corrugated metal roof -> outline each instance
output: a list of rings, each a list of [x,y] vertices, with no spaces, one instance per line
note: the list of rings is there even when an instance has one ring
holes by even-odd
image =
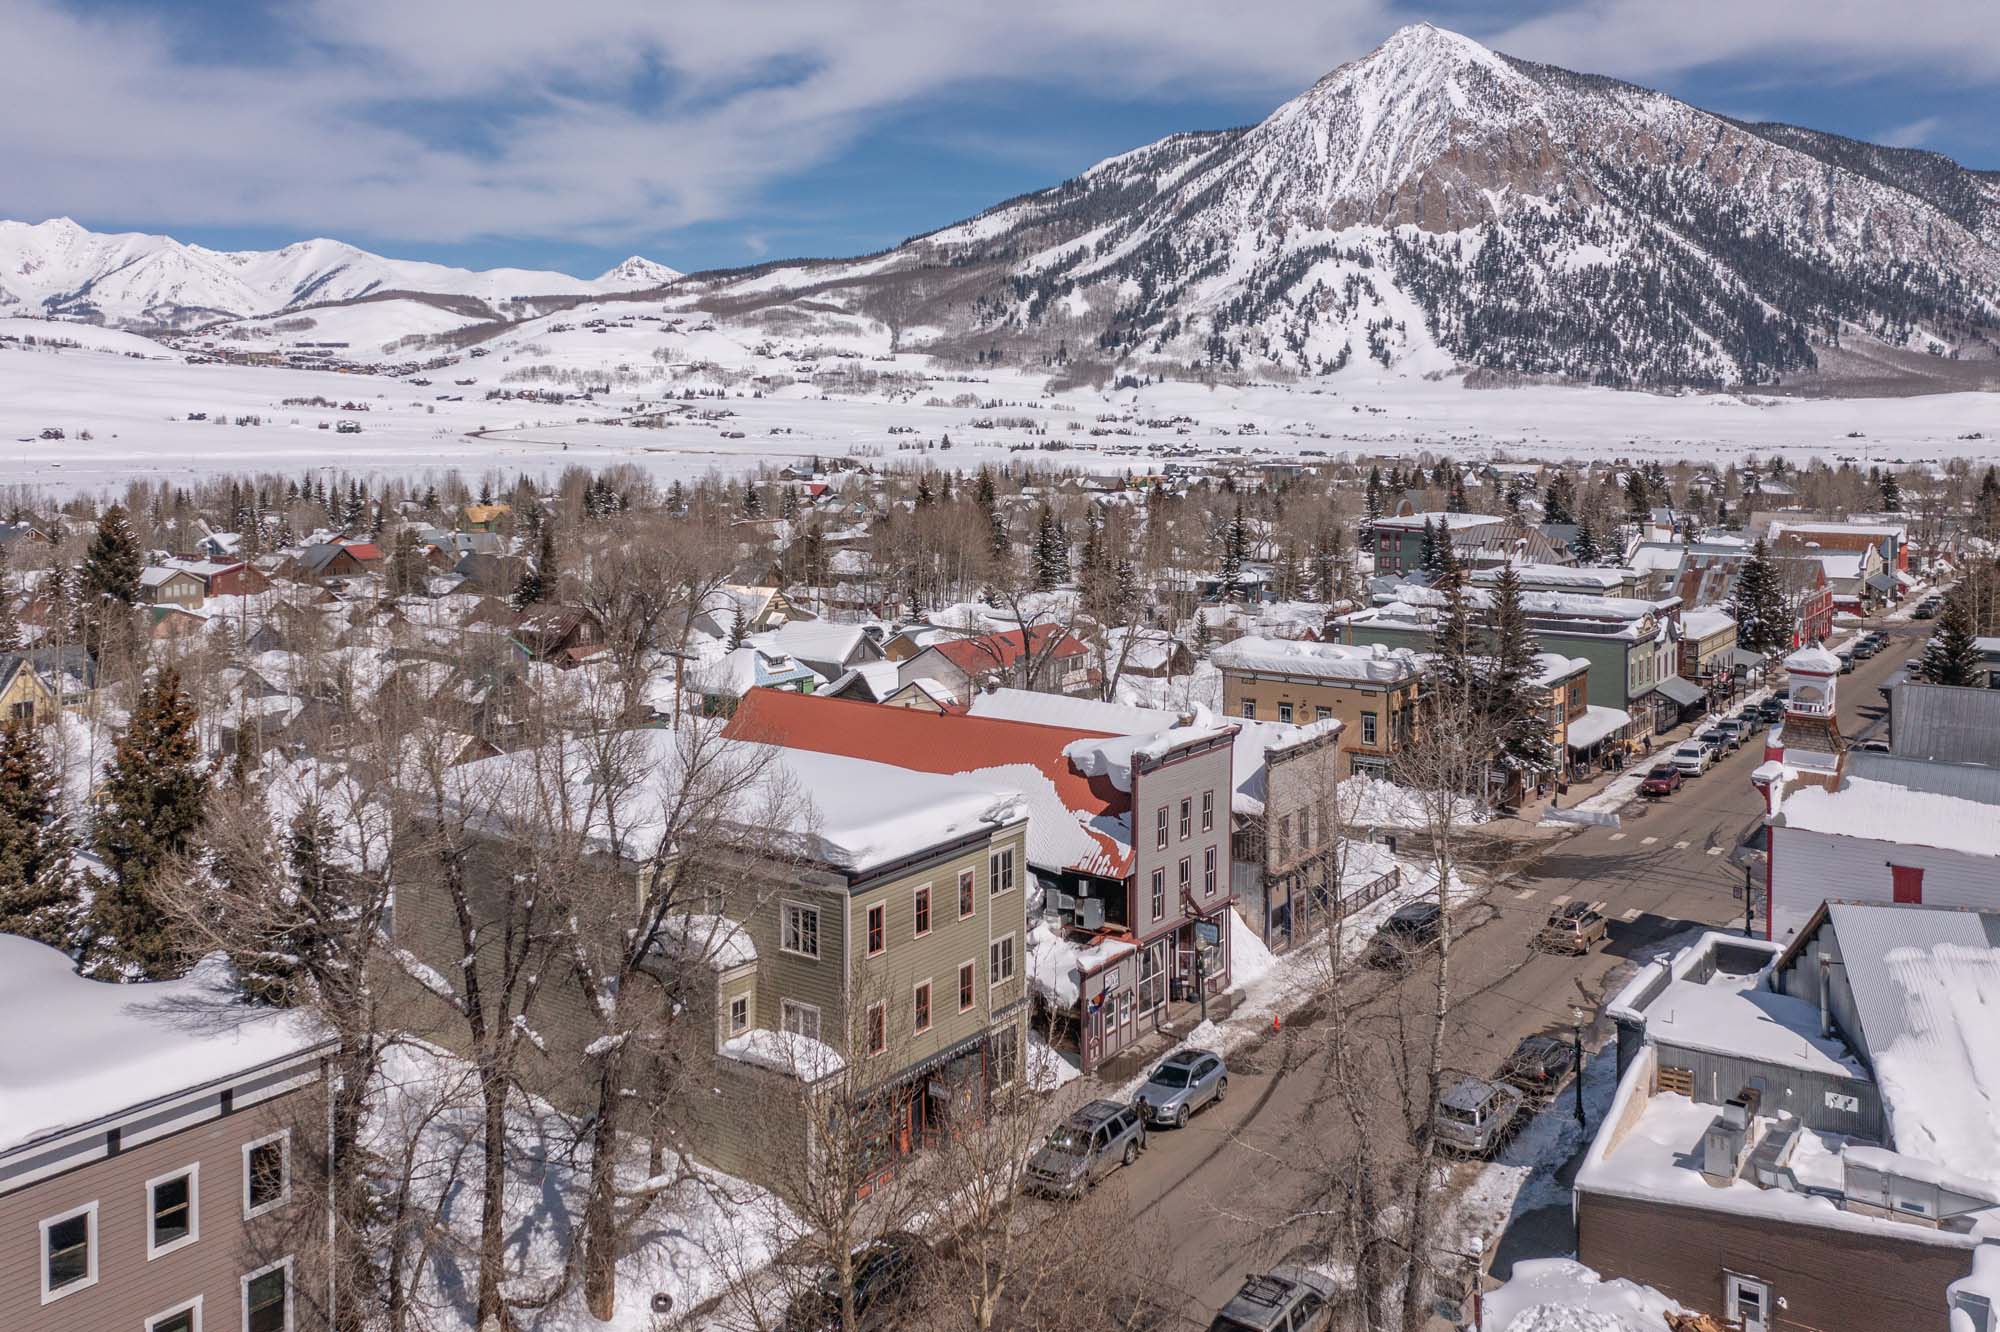
[[[1848,771],[1850,775],[1915,791],[1938,794],[1985,804],[2000,805],[2000,767],[1925,759],[1907,755],[1852,751],[1848,757]]]
[[[2000,764],[2000,690],[1935,685],[1909,681],[1896,690],[1890,738],[1894,753],[1900,757],[1931,760],[1951,764],[1973,763]]]

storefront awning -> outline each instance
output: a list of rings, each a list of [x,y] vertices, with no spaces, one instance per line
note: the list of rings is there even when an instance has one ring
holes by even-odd
[[[1726,659],[1726,664],[1735,670],[1745,671],[1756,670],[1766,665],[1766,659],[1759,654],[1740,648],[1732,649]]]
[[[1657,691],[1681,706],[1686,707],[1701,703],[1706,696],[1701,687],[1681,677],[1675,676],[1663,680],[1657,687]]]
[[[1589,749],[1607,738],[1626,729],[1631,723],[1631,716],[1624,710],[1593,705],[1588,707],[1584,715],[1569,723],[1567,729],[1567,745],[1571,750],[1581,752]]]

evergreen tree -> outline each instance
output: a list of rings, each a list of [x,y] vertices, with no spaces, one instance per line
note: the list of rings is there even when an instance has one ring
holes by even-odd
[[[0,932],[32,938],[73,955],[81,945],[83,909],[70,863],[72,841],[61,809],[61,770],[39,727],[17,721],[0,728]]]
[[[726,649],[732,652],[742,647],[747,634],[747,624],[741,605],[736,605],[733,610],[730,626],[726,640]]]
[[[1035,587],[1039,590],[1047,591],[1063,584],[1070,576],[1068,542],[1051,507],[1044,502],[1039,511],[1036,536],[1033,549]]]
[[[996,506],[997,500],[996,488],[992,476],[986,467],[982,466],[976,475],[975,496],[980,506],[990,512]]]
[[[1213,633],[1205,616],[1198,609],[1195,615],[1192,633],[1191,652],[1198,659],[1206,659],[1213,646]]]
[[[763,499],[756,482],[752,479],[746,483],[741,505],[741,511],[745,517],[754,519],[762,516],[764,509]]]
[[[1384,514],[1384,489],[1381,471],[1378,465],[1371,467],[1364,494],[1364,523],[1361,535],[1361,544],[1364,549],[1373,549],[1374,526]]]
[[[8,575],[8,548],[0,545],[0,653],[13,653],[21,651],[22,641],[14,593]]]
[[[493,502],[493,491],[490,477],[482,480],[481,487],[478,494],[477,503],[482,506],[490,506]]]
[[[1975,513],[1976,528],[1982,537],[1991,540],[2000,532],[2000,477],[1996,477],[1996,469],[1989,465],[1984,474],[1980,488]]]
[[[1437,586],[1445,600],[1431,627],[1432,675],[1435,687],[1448,711],[1461,701],[1469,705],[1477,704],[1475,647],[1469,603],[1463,584],[1455,580],[1441,583]]]
[[[1430,517],[1426,516],[1423,522],[1420,544],[1420,556],[1419,561],[1421,569],[1434,580],[1440,571],[1440,558],[1438,537]]]
[[[537,555],[533,562],[525,567],[513,593],[512,604],[517,611],[523,611],[533,605],[554,600],[558,594],[559,574],[553,528],[554,524],[552,520],[542,524]]]
[[[1446,509],[1448,513],[1460,514],[1469,513],[1469,504],[1462,477],[1454,475],[1447,496]]]
[[[988,545],[989,553],[995,561],[1006,561],[1011,552],[1012,544],[1005,517],[998,506],[994,504],[985,509],[988,526]]]
[[[1430,477],[1432,485],[1439,489],[1449,490],[1453,477],[1453,471],[1441,460],[1433,466]]]
[[[400,597],[417,593],[425,587],[425,573],[419,544],[415,529],[407,525],[399,529],[391,556],[388,579],[389,590],[392,596]]]
[[[928,473],[920,473],[918,480],[914,498],[914,507],[921,509],[930,507],[935,501],[935,495]]]
[[[1790,646],[1792,634],[1791,614],[1784,592],[1780,574],[1770,555],[1766,542],[1759,538],[1738,574],[1729,610],[1738,627],[1738,644],[1745,650],[1768,656],[1780,653]]]
[[[1549,480],[1544,497],[1544,519],[1551,524],[1571,524],[1575,522],[1574,511],[1575,498],[1573,485],[1566,473],[1558,472]]]
[[[1632,523],[1644,525],[1649,519],[1652,507],[1650,489],[1643,471],[1636,468],[1627,475],[1625,490],[1627,513]]]
[[[1602,556],[1598,546],[1595,533],[1587,515],[1577,523],[1577,530],[1571,542],[1571,549],[1579,564],[1586,567],[1597,565]]]
[[[1489,618],[1490,646],[1482,688],[1484,709],[1493,722],[1500,745],[1501,766],[1527,773],[1544,773],[1557,769],[1557,757],[1549,723],[1547,690],[1535,684],[1537,645],[1521,603],[1521,586],[1517,571],[1511,565],[1503,566],[1494,584]]]
[[[143,562],[138,544],[121,506],[113,505],[103,515],[87,552],[82,572],[84,601],[92,604],[107,600],[129,607],[138,603]]]
[[[795,488],[788,486],[783,489],[780,504],[780,517],[787,522],[795,522],[799,514],[799,504],[798,493]]]
[[[1902,512],[1903,503],[1901,487],[1893,471],[1885,468],[1882,473],[1880,485],[1880,503],[1883,510],[1890,513]]]
[[[346,890],[349,882],[334,860],[338,837],[332,819],[316,801],[302,806],[280,848],[272,848],[267,862],[283,863],[282,904],[270,937],[258,940],[259,947],[233,957],[239,987],[250,1002],[290,1007],[307,999],[311,975],[327,973],[332,956],[341,951],[339,935],[354,924],[359,905]],[[216,865],[218,875],[231,874],[230,866]],[[261,867],[243,867],[253,873]]]
[[[181,960],[163,914],[152,899],[156,878],[174,857],[190,850],[202,823],[206,776],[201,766],[194,707],[181,690],[177,672],[166,667],[141,691],[105,772],[96,818],[95,848],[111,875],[98,883],[88,922],[87,969],[100,979],[162,978],[173,974]]]
[[[1919,669],[1924,679],[1933,684],[1968,687],[1980,684],[1983,673],[1982,656],[1976,643],[1972,615],[1964,597],[1955,593],[1947,597],[1937,625],[1920,659]]]

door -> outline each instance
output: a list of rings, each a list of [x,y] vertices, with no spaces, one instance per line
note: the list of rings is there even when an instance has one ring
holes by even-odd
[[[1744,1332],[1769,1332],[1771,1325],[1771,1293],[1769,1283],[1728,1272],[1725,1276],[1726,1317],[1740,1322]]]

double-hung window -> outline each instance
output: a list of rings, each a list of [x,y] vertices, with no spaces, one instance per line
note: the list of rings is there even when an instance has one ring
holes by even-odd
[[[289,1131],[244,1145],[243,1149],[244,1165],[244,1202],[246,1219],[261,1215],[283,1204],[289,1195]]]
[[[926,980],[915,987],[913,1003],[913,1032],[918,1033],[926,1032],[930,1027],[932,1020],[932,981]]]
[[[1009,847],[992,853],[989,857],[989,895],[998,895],[1011,890],[1015,885],[1015,848]]]
[[[1151,915],[1153,920],[1157,921],[1165,915],[1165,868],[1155,868],[1152,872],[1150,881]]]
[[[958,878],[958,913],[960,920],[974,915],[975,905],[974,886],[975,882],[974,870],[967,869],[960,872]]]
[[[1217,849],[1211,845],[1204,852],[1203,888],[1204,896],[1213,896],[1217,890]]]
[[[149,1261],[192,1243],[198,1239],[198,1184],[199,1166],[197,1162],[182,1170],[150,1180],[146,1186],[148,1223],[147,1256]]]
[[[926,935],[931,931],[931,899],[932,891],[930,885],[923,885],[914,890],[914,933],[917,938]]]
[[[975,986],[975,965],[971,960],[960,965],[958,972],[958,997],[959,1011],[963,1013],[973,1008],[976,1001]]]
[[[96,1284],[98,1276],[97,1233],[98,1203],[94,1202],[41,1222],[41,1303],[45,1304]]]
[[[1192,803],[1191,798],[1182,798],[1179,804],[1178,834],[1183,841],[1192,835]]]
[[[1011,934],[992,941],[989,946],[989,986],[998,986],[1012,981],[1015,975],[1015,936]]]
[[[1161,804],[1156,811],[1156,849],[1165,849],[1169,844],[1169,811],[1167,806]]]
[[[1204,833],[1212,831],[1214,826],[1214,790],[1203,791],[1202,800],[1201,828]]]
[[[783,926],[782,949],[786,952],[816,959],[820,956],[820,921],[818,908],[787,902],[783,909]]]
[[[869,956],[880,955],[886,948],[886,905],[878,903],[868,907],[866,913],[866,930],[867,952]]]
[[[290,1288],[291,1260],[287,1258],[242,1278],[243,1306],[242,1326],[246,1332],[292,1332],[293,1325],[291,1292]]]

